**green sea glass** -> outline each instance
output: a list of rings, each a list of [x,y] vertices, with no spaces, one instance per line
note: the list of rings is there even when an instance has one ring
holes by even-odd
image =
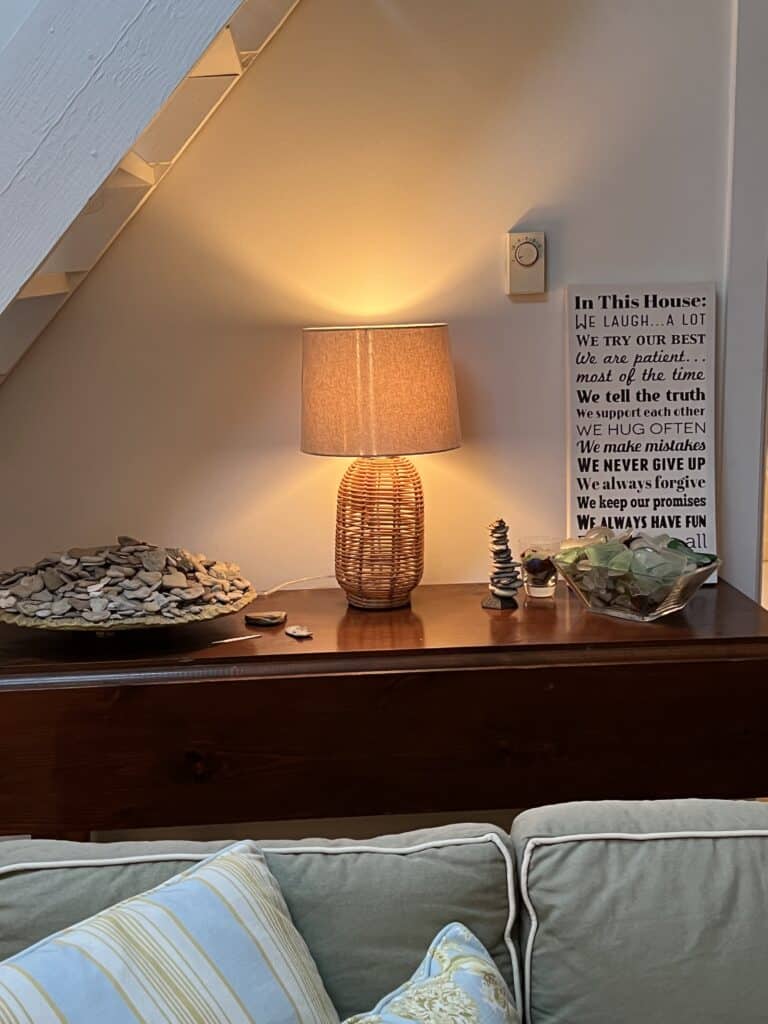
[[[700,585],[720,565],[716,555],[694,551],[683,541],[665,534],[654,536],[638,533],[614,534],[606,529],[597,529],[582,538],[566,540],[554,560],[561,574],[569,585],[590,609],[624,617],[648,620],[681,608]]]

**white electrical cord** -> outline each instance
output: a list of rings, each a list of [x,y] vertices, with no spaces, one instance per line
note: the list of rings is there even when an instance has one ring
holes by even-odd
[[[266,598],[286,588],[299,583],[330,579],[335,577],[328,575],[318,575],[299,578],[283,582],[263,592],[257,592],[257,598]]]
[[[330,579],[335,577],[324,575],[319,575],[300,578],[286,581],[262,592],[256,592],[256,598],[266,598],[290,586],[300,583]],[[210,642],[209,646],[225,644],[246,640],[261,638],[262,633],[255,633],[245,635],[222,639]]]

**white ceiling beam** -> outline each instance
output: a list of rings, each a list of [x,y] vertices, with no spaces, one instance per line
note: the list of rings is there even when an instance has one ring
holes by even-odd
[[[151,187],[155,184],[157,179],[155,167],[147,162],[135,151],[131,150],[123,158],[106,183],[107,187]]]
[[[40,267],[40,273],[58,273],[81,272],[90,270],[142,201],[149,188],[112,188],[106,187],[101,189],[67,230]]]
[[[42,295],[32,299],[14,302],[5,312],[0,321],[0,377],[6,377],[34,340],[39,335],[65,302],[68,296],[68,292],[58,294]]]
[[[203,123],[233,83],[238,79],[234,76],[186,78],[147,129],[134,144],[135,151],[146,161],[153,164],[173,161]]]
[[[238,75],[242,73],[242,66],[239,53],[235,45],[231,31],[227,26],[216,38],[203,56],[189,73],[189,77],[196,78],[197,77],[226,76]]]
[[[240,53],[258,53],[263,50],[300,2],[300,0],[248,0],[237,11],[232,18],[229,25],[236,46]]]
[[[239,5],[237,0],[117,0],[95,5],[92,0],[40,0],[5,48],[0,66],[0,266],[0,312],[9,303],[108,176]]]
[[[70,284],[66,272],[50,272],[46,271],[35,274],[24,286],[18,294],[17,298],[22,300],[29,299],[34,299],[46,296],[68,294],[70,290]]]

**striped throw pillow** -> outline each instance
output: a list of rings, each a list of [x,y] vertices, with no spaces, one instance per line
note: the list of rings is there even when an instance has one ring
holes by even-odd
[[[338,1018],[304,941],[293,924],[279,888],[255,844],[241,841],[142,895],[124,901],[79,924],[59,932],[0,964],[0,1023],[5,1024],[235,1024],[338,1024]]]

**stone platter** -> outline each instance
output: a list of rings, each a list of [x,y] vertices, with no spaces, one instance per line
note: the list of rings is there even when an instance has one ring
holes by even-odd
[[[117,544],[72,549],[47,556],[36,563],[7,572],[0,571],[0,622],[27,628],[61,631],[107,632],[168,626],[207,621],[242,610],[259,595],[252,584],[243,578],[237,565],[193,554],[181,548],[163,548],[127,537],[119,537]]]

